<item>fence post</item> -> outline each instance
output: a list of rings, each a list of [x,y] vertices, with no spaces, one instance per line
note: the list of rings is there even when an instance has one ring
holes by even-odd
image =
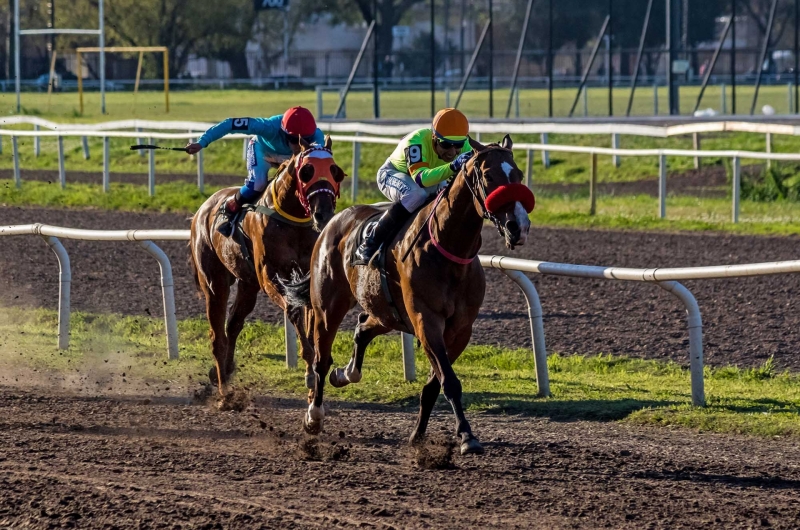
[[[45,241],[57,257],[60,270],[59,280],[58,337],[58,348],[62,350],[68,349],[69,345],[70,311],[71,266],[69,257],[65,249],[61,243],[56,237],[50,236],[42,236]]]
[[[137,139],[137,144],[141,144],[144,143],[142,138],[140,137],[138,138]],[[139,153],[140,157],[144,157],[145,156],[145,152],[144,150],[140,150]],[[141,127],[138,127],[135,129],[137,133],[142,131]]]
[[[526,150],[526,187],[531,188],[532,186],[533,165],[534,161],[534,154],[533,150]]]
[[[197,154],[197,182],[198,188],[201,193],[204,193],[204,151],[201,149]]]
[[[793,104],[793,83],[789,82],[787,87],[788,89],[787,95],[787,99],[788,105],[787,104],[789,114],[793,114],[794,113]]]
[[[86,161],[90,158],[90,154],[88,142],[88,137],[84,136],[82,139],[83,156]]]
[[[39,136],[35,136],[34,139],[34,154],[37,159],[40,155],[40,146],[41,142]],[[34,125],[34,131],[38,131],[40,130],[40,126],[38,125]]]
[[[19,159],[18,142],[16,136],[12,136],[12,149],[14,168],[14,178],[15,186],[18,190],[21,186],[21,182],[20,169]]]
[[[701,148],[701,145],[699,133],[693,133],[693,149],[698,152]],[[694,156],[694,169],[700,169],[701,161],[700,156]]]
[[[446,86],[444,89],[445,101],[445,105],[446,109],[451,107],[450,102],[450,88]]]
[[[620,145],[620,135],[617,133],[612,133],[612,149],[619,149]],[[615,168],[620,168],[620,156],[616,154],[612,156],[612,163]]]
[[[414,349],[414,335],[405,333],[401,333],[402,341],[402,349],[404,372],[404,380],[407,382],[412,382],[416,380],[416,373]]]
[[[666,216],[666,190],[667,168],[667,162],[666,155],[659,155],[659,218],[664,219]]]
[[[2,138],[4,137],[0,136],[0,153],[1,155],[3,151],[2,146]]]
[[[104,192],[108,192],[110,187],[110,138],[106,136],[103,139],[103,169],[102,184]]]
[[[164,316],[167,340],[168,354],[168,358],[172,360],[179,358],[178,340],[178,331],[174,295],[174,283],[171,264],[166,254],[156,245],[151,241],[138,241],[141,246],[158,261],[161,274],[161,281]]]
[[[155,195],[155,150],[151,149],[148,152],[149,162],[148,167],[148,190],[151,197]],[[151,145],[153,141],[151,137],[148,141]]]
[[[60,184],[62,189],[65,189],[66,181],[64,155],[63,136],[58,136],[58,152],[59,174]]]
[[[655,81],[653,87],[653,101],[654,115],[658,115],[659,113],[659,98],[658,89],[659,89],[657,81]]]
[[[351,202],[355,205],[358,192],[358,186],[359,172],[361,149],[361,142],[353,142],[353,149],[352,171],[351,194]],[[355,135],[359,136],[360,132],[356,132]]]
[[[733,187],[732,194],[732,222],[737,224],[739,220],[740,200],[740,194],[741,166],[739,156],[733,158],[733,176],[732,183]]]
[[[728,114],[727,113],[727,98],[726,87],[725,83],[721,83],[721,113],[724,115]]]
[[[596,191],[597,179],[597,153],[591,153],[590,166],[590,215],[592,216],[596,215],[596,201],[597,195]]]
[[[293,369],[297,368],[298,355],[297,348],[297,339],[296,330],[289,319],[288,314],[284,312],[285,341],[286,343],[286,367],[289,369]]]
[[[542,159],[545,169],[549,169],[550,165],[550,160],[549,151],[543,149],[542,154]],[[541,133],[541,144],[548,144],[548,133]]]
[[[520,117],[520,91],[518,87],[516,87],[515,90],[515,117],[518,118]]]
[[[319,119],[323,119],[323,94],[321,86],[316,86],[316,117]]]
[[[584,117],[588,117],[588,111],[589,107],[588,102],[588,91],[585,86],[582,92],[583,106],[583,115]]]
[[[766,153],[771,155],[772,151],[772,133],[766,133]],[[772,166],[772,160],[767,160],[766,164],[767,168],[771,168]]]

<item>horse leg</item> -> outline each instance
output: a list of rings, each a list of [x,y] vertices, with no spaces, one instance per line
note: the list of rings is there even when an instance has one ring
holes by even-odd
[[[260,288],[257,284],[247,284],[240,281],[237,284],[237,291],[227,324],[226,332],[228,343],[227,356],[224,368],[224,372],[227,380],[233,374],[235,367],[234,357],[237,340],[239,335],[242,330],[246,317],[252,312],[255,306]]]
[[[366,349],[372,340],[376,337],[390,331],[390,329],[383,326],[376,320],[369,316],[366,312],[362,312],[359,316],[354,336],[354,350],[350,361],[345,369],[338,368],[331,372],[329,379],[332,386],[337,387],[342,387],[352,383],[358,383],[362,377],[362,369],[363,361]]]
[[[428,319],[434,322],[425,322],[426,318],[420,313],[419,322],[422,332],[417,334],[433,366],[439,377],[444,394],[453,409],[457,420],[456,431],[461,443],[461,454],[482,454],[483,449],[476,437],[472,433],[470,425],[464,414],[462,402],[462,386],[452,367],[446,348],[442,323],[435,322],[436,318],[432,316]]]
[[[332,363],[331,349],[340,325],[350,308],[350,299],[342,296],[338,296],[334,294],[330,299],[325,310],[314,308],[313,336],[316,354],[314,365],[315,381],[313,396],[303,422],[304,428],[307,433],[315,435],[321,432],[325,413],[323,406],[323,396],[325,380]]]
[[[424,437],[427,429],[431,413],[441,390],[441,384],[433,368],[430,369],[428,380],[424,386],[420,396],[420,408],[416,426],[410,438],[410,443],[413,444],[420,442]]]
[[[225,386],[228,381],[228,375],[226,369],[228,350],[227,336],[225,330],[225,322],[230,286],[226,278],[225,281],[215,282],[213,291],[207,284],[202,284],[206,300],[206,312],[210,327],[209,335],[212,345],[212,352],[215,359],[215,366],[210,369],[209,376],[212,384],[217,384],[221,396],[226,394]]]
[[[308,323],[308,317],[313,315],[313,311],[309,308],[293,308],[288,310],[287,315],[289,320],[295,329],[301,345],[301,356],[306,365],[305,376],[306,387],[310,390],[314,390],[315,376],[313,369],[314,357],[314,348],[310,340],[308,332],[313,328],[313,323]]]

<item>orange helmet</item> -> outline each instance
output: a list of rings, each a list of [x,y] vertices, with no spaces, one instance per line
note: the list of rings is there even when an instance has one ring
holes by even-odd
[[[462,141],[466,140],[469,130],[469,123],[465,115],[460,111],[454,108],[446,108],[439,111],[435,116],[432,123],[432,129],[435,137],[453,141]]]

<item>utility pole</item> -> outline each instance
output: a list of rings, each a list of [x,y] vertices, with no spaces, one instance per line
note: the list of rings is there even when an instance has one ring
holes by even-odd
[[[494,58],[493,53],[493,0],[488,0],[489,18],[489,32],[488,36],[489,40],[489,117],[493,118],[493,89],[494,79],[493,62]]]
[[[668,51],[667,79],[669,99],[669,107],[671,115],[676,115],[680,113],[679,104],[679,91],[676,78],[673,70],[676,57],[676,47],[680,42],[681,37],[680,12],[680,8],[681,4],[679,0],[666,0],[666,46]]]

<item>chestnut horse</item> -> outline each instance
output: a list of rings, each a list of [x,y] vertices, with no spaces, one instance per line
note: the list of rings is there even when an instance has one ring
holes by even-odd
[[[306,382],[309,387],[313,386],[312,366],[314,353],[305,330],[306,311],[288,308],[282,290],[275,280],[280,275],[286,276],[296,269],[307,271],[313,249],[320,232],[333,216],[341,182],[346,175],[333,159],[329,136],[324,147],[310,145],[301,138],[302,152],[283,164],[255,206],[255,211],[246,213],[241,225],[243,237],[235,233],[228,239],[215,230],[217,213],[225,200],[235,192],[235,188],[223,189],[208,198],[192,218],[190,244],[192,265],[198,288],[205,297],[212,349],[216,364],[208,373],[212,383],[218,385],[220,395],[225,396],[225,387],[235,369],[234,356],[236,342],[245,320],[254,308],[259,291],[263,290],[273,302],[286,312],[300,339],[303,359],[306,363]],[[237,281],[236,296],[226,324],[226,315],[231,286]]]
[[[475,154],[435,202],[423,208],[386,247],[384,271],[386,275],[384,288],[379,270],[364,266],[351,266],[351,258],[365,224],[378,210],[371,206],[354,206],[338,214],[323,231],[314,249],[308,277],[284,284],[290,304],[312,306],[311,323],[316,354],[314,367],[317,377],[312,401],[304,418],[304,427],[311,435],[321,432],[324,417],[323,398],[324,382],[332,363],[331,350],[337,331],[347,312],[358,303],[363,308],[355,332],[353,357],[345,370],[337,369],[330,373],[330,383],[336,387],[360,381],[365,349],[375,337],[393,330],[412,332],[419,340],[431,364],[430,374],[421,394],[418,420],[410,441],[415,444],[424,437],[430,415],[441,389],[454,410],[457,421],[456,429],[462,454],[483,453],[483,448],[473,433],[464,413],[461,400],[462,386],[451,365],[466,348],[485,293],[484,270],[476,258],[481,246],[481,233],[484,217],[494,222],[509,248],[525,244],[530,226],[528,215],[534,205],[534,195],[521,183],[522,173],[514,163],[511,138],[507,135],[500,144],[483,145],[470,139]]]

